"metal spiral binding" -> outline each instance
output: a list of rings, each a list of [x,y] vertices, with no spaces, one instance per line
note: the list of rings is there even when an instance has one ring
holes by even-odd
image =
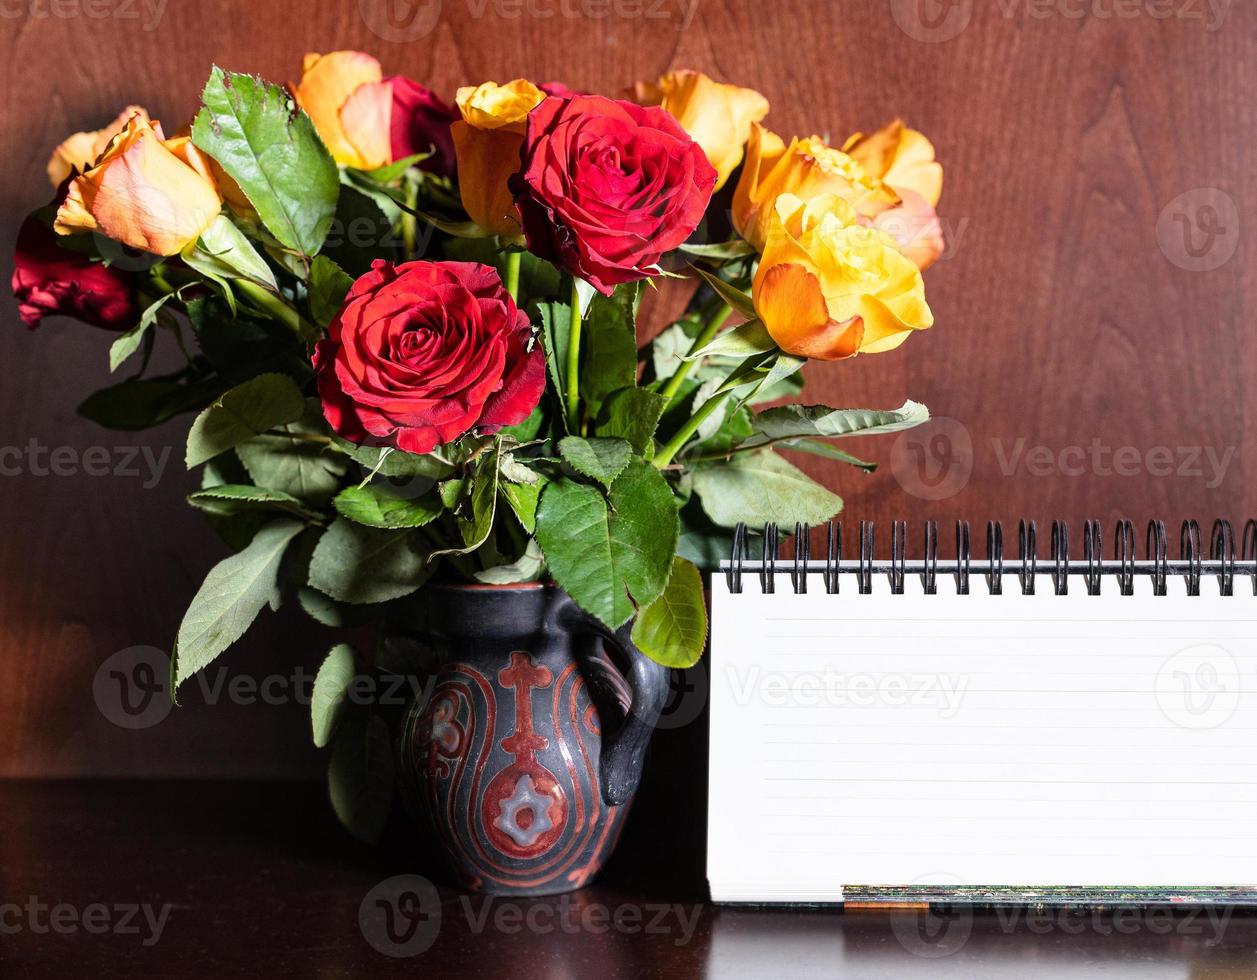
[[[1023,594],[1030,595],[1035,594],[1035,578],[1037,571],[1036,525],[1034,521],[1027,522],[1023,519],[1019,525],[1019,556],[1021,563],[1019,574]]]
[[[957,565],[955,574],[957,593],[963,595],[969,595],[970,559],[970,527],[967,521],[956,520],[956,539]],[[935,565],[937,562],[937,553],[935,552]]]
[[[1028,520],[1019,521],[1017,577],[1023,594],[1034,595],[1037,576],[1050,573],[1056,595],[1067,595],[1070,575],[1082,575],[1089,595],[1100,595],[1104,577],[1115,577],[1121,596],[1134,595],[1136,576],[1148,576],[1154,596],[1166,596],[1170,575],[1184,577],[1187,595],[1199,597],[1204,576],[1216,576],[1221,596],[1234,596],[1236,576],[1247,576],[1257,597],[1257,518],[1246,521],[1238,548],[1232,523],[1221,518],[1212,523],[1208,557],[1204,554],[1200,524],[1190,519],[1181,524],[1179,558],[1169,559],[1166,524],[1155,520],[1148,523],[1143,560],[1137,558],[1134,525],[1127,519],[1115,523],[1112,561],[1103,558],[1103,529],[1098,519],[1084,522],[1083,559],[1076,567],[1070,561],[1068,524],[1057,520],[1052,524],[1050,565],[1038,566],[1036,522]],[[810,573],[821,572],[826,594],[840,594],[842,575],[854,573],[860,594],[872,593],[875,575],[886,575],[892,593],[903,594],[908,576],[919,576],[924,594],[937,595],[940,575],[953,575],[957,594],[970,594],[973,561],[969,522],[957,521],[955,559],[940,559],[938,525],[933,520],[923,523],[923,557],[910,560],[907,555],[907,522],[892,521],[889,561],[876,558],[875,522],[860,521],[858,558],[843,560],[843,525],[833,522],[828,525],[824,561],[812,561],[809,524],[794,525],[793,556],[788,569],[794,593],[807,593]],[[772,523],[762,528],[763,556],[750,559],[750,531],[744,523],[734,529],[729,560],[721,564],[730,593],[742,593],[744,571],[758,572],[762,593],[774,594],[778,568],[779,527]],[[1003,525],[996,520],[987,523],[985,582],[990,595],[1002,595],[1004,564]]]
[[[1069,555],[1068,526],[1064,522],[1054,521],[1052,527],[1051,543],[1052,547],[1053,570],[1052,576],[1056,595],[1068,595]]]
[[[1103,545],[1102,538],[1102,530],[1099,520],[1085,522],[1084,533],[1084,556],[1087,563],[1086,583],[1089,595],[1100,595],[1101,583],[1100,567],[1102,562]]]
[[[924,526],[924,558],[925,566],[921,574],[921,579],[924,592],[929,595],[934,595],[937,591],[937,576],[938,544],[937,523],[933,521],[927,521]]]
[[[1213,523],[1210,560],[1220,562],[1221,568],[1217,575],[1221,594],[1225,596],[1232,596],[1234,592],[1235,548],[1233,531],[1230,522],[1220,518]]]
[[[1002,525],[995,521],[988,522],[987,547],[989,570],[986,577],[990,594],[995,595],[1002,595],[1003,549],[1003,536]]]

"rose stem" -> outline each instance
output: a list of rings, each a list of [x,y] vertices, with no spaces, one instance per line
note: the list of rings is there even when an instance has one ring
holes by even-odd
[[[715,312],[706,323],[691,345],[689,352],[691,356],[711,342],[733,310],[728,304],[721,303]],[[692,360],[681,361],[672,377],[660,392],[670,403],[683,382],[697,362]]]
[[[298,312],[273,293],[250,280],[241,278],[234,281],[237,287],[258,309],[271,315],[290,328],[299,336],[305,339],[315,336],[317,332],[313,325],[303,319]]]
[[[567,390],[566,394],[568,425],[569,432],[579,435],[579,369],[581,328],[582,324],[579,292],[577,288],[577,280],[573,276],[571,292],[571,310],[569,343],[567,355]]]
[[[662,469],[668,465],[689,439],[710,416],[723,405],[733,393],[733,388],[715,395],[704,403],[697,412],[689,418],[681,428],[653,459],[653,465],[658,469]]]
[[[506,256],[506,273],[505,286],[513,301],[518,303],[519,295],[519,285],[522,256],[522,251],[509,251]]]

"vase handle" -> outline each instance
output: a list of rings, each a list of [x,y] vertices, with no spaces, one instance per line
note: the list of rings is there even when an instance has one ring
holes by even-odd
[[[631,691],[631,702],[617,729],[601,743],[599,779],[602,798],[607,805],[619,806],[631,797],[639,782],[649,741],[667,698],[669,686],[669,670],[642,653],[631,640],[631,621],[614,631],[583,610],[569,597],[563,596],[558,615],[559,624],[575,633],[594,634],[616,649],[628,666],[626,678]],[[577,643],[578,656],[587,656]]]

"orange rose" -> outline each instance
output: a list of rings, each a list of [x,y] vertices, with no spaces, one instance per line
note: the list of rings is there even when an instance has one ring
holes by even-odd
[[[527,116],[545,97],[545,93],[527,80],[517,79],[503,85],[491,82],[460,88],[456,95],[456,104],[463,119],[451,125],[458,170],[460,195],[465,209],[474,222],[492,233],[505,237],[518,237],[523,232],[507,180],[521,168],[520,149],[523,143]]]
[[[54,151],[47,164],[47,173],[52,186],[56,189],[74,170],[81,172],[91,167],[105,150],[113,136],[122,130],[130,119],[137,114],[146,121],[150,118],[145,109],[138,106],[127,106],[112,123],[96,131],[75,133],[62,142]]]
[[[380,62],[366,53],[355,51],[337,51],[322,55],[311,53],[305,56],[301,83],[290,86],[297,104],[307,113],[332,156],[338,164],[370,171],[385,165],[391,161],[390,117],[392,105],[392,86],[383,79]]]
[[[848,202],[860,217],[871,219],[899,202],[898,196],[878,178],[870,174],[851,156],[826,144],[820,137],[794,138],[787,147],[781,139],[755,122],[747,145],[746,160],[734,197],[732,218],[736,230],[758,250],[763,250],[778,196],[792,194],[806,202],[823,195],[834,195]]]
[[[896,191],[903,203],[876,216],[874,225],[892,235],[899,244],[902,251],[923,270],[933,264],[943,252],[945,245],[941,223],[937,216],[936,207],[941,195],[943,172],[941,165],[936,162],[934,147],[923,134],[907,128],[901,120],[895,120],[870,136],[855,134],[844,148],[868,172]]]
[[[677,70],[660,77],[656,85],[640,81],[634,88],[635,99],[642,105],[659,105],[679,122],[691,138],[701,146],[718,174],[716,189],[721,188],[741,161],[753,124],[762,120],[768,112],[769,104],[763,95],[751,89],[716,82],[705,74],[690,70]]]
[[[66,198],[59,208],[53,228],[61,235],[95,230],[127,246],[161,255],[174,255],[196,241],[221,211],[221,198],[215,186],[207,160],[186,138],[164,141],[160,126],[137,113],[128,121],[125,129],[114,137],[93,167],[70,182]]]

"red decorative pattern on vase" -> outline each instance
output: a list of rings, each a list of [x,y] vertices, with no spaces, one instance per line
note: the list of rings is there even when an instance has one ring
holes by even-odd
[[[515,726],[511,733],[500,742],[501,749],[514,757],[514,761],[494,776],[485,790],[481,806],[481,815],[487,838],[500,852],[517,859],[534,859],[546,853],[562,836],[566,825],[568,808],[566,795],[552,773],[537,761],[535,754],[549,747],[549,740],[535,730],[531,702],[533,689],[544,690],[550,686],[553,676],[547,668],[535,664],[527,652],[512,652],[510,665],[499,672],[498,681],[501,687],[513,690]]]

